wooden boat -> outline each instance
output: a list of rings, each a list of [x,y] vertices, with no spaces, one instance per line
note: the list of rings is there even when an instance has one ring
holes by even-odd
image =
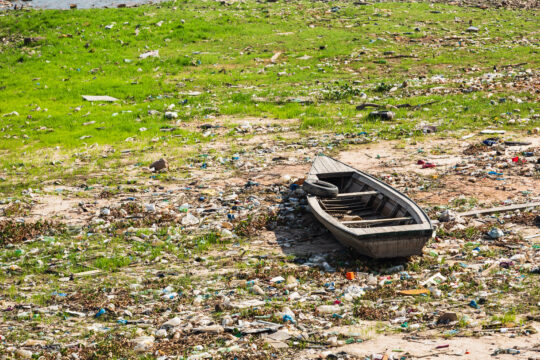
[[[307,178],[311,182],[319,180],[336,185],[339,191],[337,197],[327,198],[308,194],[308,202],[315,217],[344,245],[355,249],[358,253],[375,258],[384,258],[405,257],[422,253],[422,249],[425,244],[434,234],[434,228],[429,218],[419,206],[405,195],[388,185],[363,172],[357,170],[334,159],[324,156],[318,156],[313,163]]]

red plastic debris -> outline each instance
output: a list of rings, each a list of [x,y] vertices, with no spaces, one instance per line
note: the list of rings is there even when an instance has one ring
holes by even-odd
[[[425,161],[421,160],[418,160],[417,164],[420,165],[426,164],[425,163]]]
[[[436,165],[432,163],[424,163],[426,164],[422,165],[422,168],[432,168],[436,167]]]
[[[512,162],[519,162],[519,157],[517,156],[513,158],[512,157]]]

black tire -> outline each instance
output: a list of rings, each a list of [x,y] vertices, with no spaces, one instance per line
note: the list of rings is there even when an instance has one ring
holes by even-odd
[[[313,181],[309,180],[305,180],[303,184],[303,190],[307,192],[308,194],[323,197],[328,197],[332,198],[337,196],[339,191],[337,186],[330,183],[319,180],[315,180]]]

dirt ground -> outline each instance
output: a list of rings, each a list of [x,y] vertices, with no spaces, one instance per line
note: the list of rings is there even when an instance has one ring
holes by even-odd
[[[6,296],[0,302],[6,313],[5,326],[0,326],[0,336],[8,336],[7,354],[20,347],[40,354],[44,348],[8,335],[7,327],[33,335],[33,324],[19,317],[29,311],[55,314],[60,309],[87,317],[68,317],[51,327],[43,326],[49,344],[86,358],[99,346],[82,336],[90,331],[93,341],[115,329],[106,339],[119,339],[120,349],[131,349],[133,341],[150,341],[143,349],[155,355],[175,356],[190,353],[190,359],[207,358],[233,348],[241,354],[254,353],[256,358],[423,359],[537,359],[539,355],[538,286],[530,272],[538,263],[539,237],[524,239],[538,233],[537,210],[457,220],[438,225],[438,235],[426,245],[422,256],[392,261],[376,261],[359,256],[342,246],[302,207],[302,195],[292,185],[306,175],[315,156],[323,151],[351,166],[375,176],[411,196],[436,220],[444,208],[460,211],[540,200],[540,178],[536,169],[540,137],[513,133],[498,135],[498,143],[490,147],[482,143],[490,135],[458,136],[427,135],[420,139],[350,143],[340,134],[314,134],[306,138],[258,119],[249,119],[250,127],[237,127],[241,135],[237,141],[242,150],[234,161],[221,161],[218,155],[192,159],[191,164],[176,166],[172,157],[165,181],[146,168],[135,167],[126,160],[126,182],[113,186],[99,183],[57,184],[52,180],[38,192],[25,191],[24,207],[14,200],[0,203],[0,220],[28,224],[49,219],[78,233],[65,244],[69,247],[49,263],[51,274],[21,276],[33,286],[18,287],[19,301]],[[102,272],[95,278],[72,279],[57,266],[68,266],[78,256],[84,256],[87,270],[96,271],[91,259],[108,257],[140,259],[125,267]],[[278,325],[288,341],[269,338],[270,334],[223,337],[220,322],[247,327],[256,319],[266,319]],[[421,288],[421,281],[438,272],[446,275],[441,298],[397,296],[395,290]],[[185,250],[188,241],[211,231],[232,236],[240,234],[247,240],[222,247]],[[13,245],[28,256],[54,250],[50,237],[39,237]],[[67,301],[53,297],[44,306],[32,303],[42,289],[50,289],[49,276],[54,276]],[[29,260],[25,256],[8,258],[13,244],[5,253],[7,271],[17,273]],[[162,300],[161,290],[173,282],[182,296],[169,305]],[[168,251],[151,258],[146,248],[166,245],[185,252],[184,258]],[[456,311],[459,320],[447,325],[437,324],[437,318],[447,311]],[[503,227],[506,237],[496,242],[485,237],[491,227]],[[100,289],[100,281],[112,282],[117,286],[99,291],[95,297],[85,297],[89,289]],[[339,304],[339,314],[324,314],[316,310],[322,305]],[[358,285],[367,296],[346,300],[346,294]],[[175,315],[182,324],[163,333],[164,323]],[[221,328],[216,334],[195,332],[191,329],[209,325]],[[225,149],[227,144],[215,142],[200,150]],[[188,213],[197,215],[198,223],[190,225],[183,222]],[[126,240],[113,250],[106,245],[112,238]],[[97,320],[95,313],[106,306],[111,315]],[[96,180],[115,170],[104,168],[91,176]],[[271,282],[277,276],[294,279],[288,285]],[[388,274],[385,269],[399,265],[408,271]],[[135,318],[126,331],[117,322]],[[349,282],[343,274],[353,271],[359,278]],[[489,301],[477,308],[467,305],[471,300],[480,301]],[[58,334],[71,332],[69,347]],[[295,316],[297,322],[282,321],[285,312]],[[163,226],[172,226],[178,233],[158,230]],[[513,140],[528,143],[520,146],[503,142]],[[190,207],[188,212],[177,211],[186,202]],[[253,290],[250,281],[260,284],[260,290]],[[496,352],[519,350],[517,355]],[[195,346],[202,340],[205,351]],[[94,233],[104,237],[93,241]],[[161,156],[149,152],[148,158]],[[292,293],[298,300],[288,300]]]
[[[410,336],[391,335],[387,336],[376,336],[372,339],[358,344],[353,344],[336,348],[333,352],[344,352],[362,359],[374,355],[386,355],[390,358],[399,359],[403,354],[411,355],[416,358],[449,360],[453,359],[537,359],[540,342],[540,338],[537,334],[529,337],[510,338],[506,336],[487,336],[480,338],[465,338],[439,339]],[[496,350],[502,348],[510,348],[518,350],[520,354],[503,354],[493,355]],[[321,354],[311,351],[305,351],[306,358],[318,358]],[[329,329],[338,332],[345,330],[343,329]],[[346,328],[345,332],[351,331]]]
[[[472,197],[483,203],[511,201],[522,198],[525,191],[532,198],[540,196],[540,179],[536,176],[521,176],[522,170],[533,167],[534,163],[522,164],[510,168],[511,172],[502,179],[487,175],[478,180],[468,174],[480,171],[493,162],[491,158],[496,151],[486,147],[483,152],[471,155],[464,154],[468,148],[482,141],[480,136],[465,140],[452,138],[438,138],[434,136],[416,142],[388,141],[356,145],[337,154],[337,159],[353,167],[383,179],[389,180],[390,184],[406,190],[414,200],[426,206],[440,205],[444,206],[457,197]],[[278,164],[266,166],[261,172],[256,174],[248,172],[239,177],[229,171],[211,172],[191,169],[191,178],[213,183],[218,187],[220,181],[226,180],[229,185],[242,185],[248,178],[264,185],[280,182],[282,177],[302,178],[309,171],[310,163],[302,161],[294,149],[286,150],[281,149],[272,153],[272,157],[286,159]],[[64,219],[73,224],[81,223],[87,220],[79,206],[80,199],[71,195],[57,195],[62,193],[71,194],[80,190],[74,187],[53,185],[45,187],[44,191],[47,195],[33,197],[36,202],[30,214],[30,219],[51,218]],[[513,146],[506,149],[507,154],[519,154],[527,150],[540,148],[540,136],[525,136],[518,139],[531,145]],[[270,135],[256,135],[246,140],[238,142],[249,149],[274,142]],[[419,178],[439,183],[433,191],[421,191],[406,186]],[[104,207],[116,202],[116,197],[99,198],[94,201],[95,207]],[[158,183],[162,190],[179,193],[183,185]],[[436,164],[434,168],[423,168],[417,163],[422,160]],[[222,142],[208,145],[215,149],[228,146]],[[393,174],[403,176],[404,180],[393,182]],[[138,194],[138,198],[142,201],[148,200],[152,197]],[[158,185],[157,181],[147,180],[146,185]],[[504,137],[510,139],[516,138],[518,134],[509,134]],[[257,119],[246,119],[251,124],[256,124]],[[298,140],[294,138],[292,130],[289,134],[292,142]],[[94,192],[99,191],[101,186],[95,185]],[[457,168],[465,170],[457,172]]]

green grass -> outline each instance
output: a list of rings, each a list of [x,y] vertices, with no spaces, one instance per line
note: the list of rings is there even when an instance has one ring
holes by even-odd
[[[126,266],[127,266],[131,263],[131,259],[129,257],[121,256],[114,256],[110,257],[103,257],[99,258],[94,261],[94,266],[99,269],[107,271],[114,271]]]
[[[0,46],[0,116],[15,111],[20,114],[2,117],[0,152],[0,165],[6,175],[25,174],[25,183],[0,184],[0,191],[14,191],[43,179],[44,169],[52,177],[84,178],[101,164],[122,164],[121,149],[130,148],[143,164],[142,149],[158,146],[172,155],[181,147],[208,141],[196,127],[181,127],[170,133],[159,129],[178,125],[160,115],[149,115],[148,110],[165,111],[168,105],[175,104],[179,122],[206,121],[208,116],[264,116],[277,119],[299,119],[299,131],[366,132],[382,138],[419,136],[416,126],[420,121],[437,122],[442,130],[469,130],[492,125],[503,128],[529,129],[538,125],[538,119],[523,123],[509,121],[517,116],[527,117],[540,110],[534,96],[528,90],[497,88],[490,99],[485,89],[469,93],[457,91],[463,81],[489,73],[496,66],[526,62],[528,68],[538,69],[537,16],[526,11],[460,8],[441,4],[407,3],[380,3],[370,6],[357,6],[350,3],[318,3],[306,2],[265,4],[252,1],[227,7],[215,2],[182,1],[153,7],[59,11],[32,10],[3,13],[0,17],[0,35],[11,41]],[[395,122],[385,122],[367,119],[368,110],[359,113],[355,108],[363,93],[382,104],[420,104],[436,100],[427,110],[397,109]],[[81,95],[112,95],[120,100],[116,104],[83,102]],[[139,55],[150,50],[159,50],[160,58],[139,59]],[[431,94],[428,89],[443,85],[451,94]],[[46,39],[24,46],[22,38],[38,36]],[[311,97],[313,104],[300,104],[287,98]],[[464,33],[470,21],[481,29],[479,33]],[[441,85],[428,79],[435,75],[443,76],[448,81]],[[102,158],[103,146],[110,146],[117,150]],[[385,52],[397,55],[410,55],[416,58],[388,58]],[[511,96],[519,97],[523,102],[497,101]],[[269,59],[278,51],[283,53],[273,65]],[[514,40],[526,36],[532,43],[526,45]],[[332,6],[340,6],[339,12],[329,12]],[[513,81],[511,77],[500,80],[504,84]],[[404,80],[410,82],[406,88],[400,87]],[[189,96],[192,91],[201,92],[199,96]]]

